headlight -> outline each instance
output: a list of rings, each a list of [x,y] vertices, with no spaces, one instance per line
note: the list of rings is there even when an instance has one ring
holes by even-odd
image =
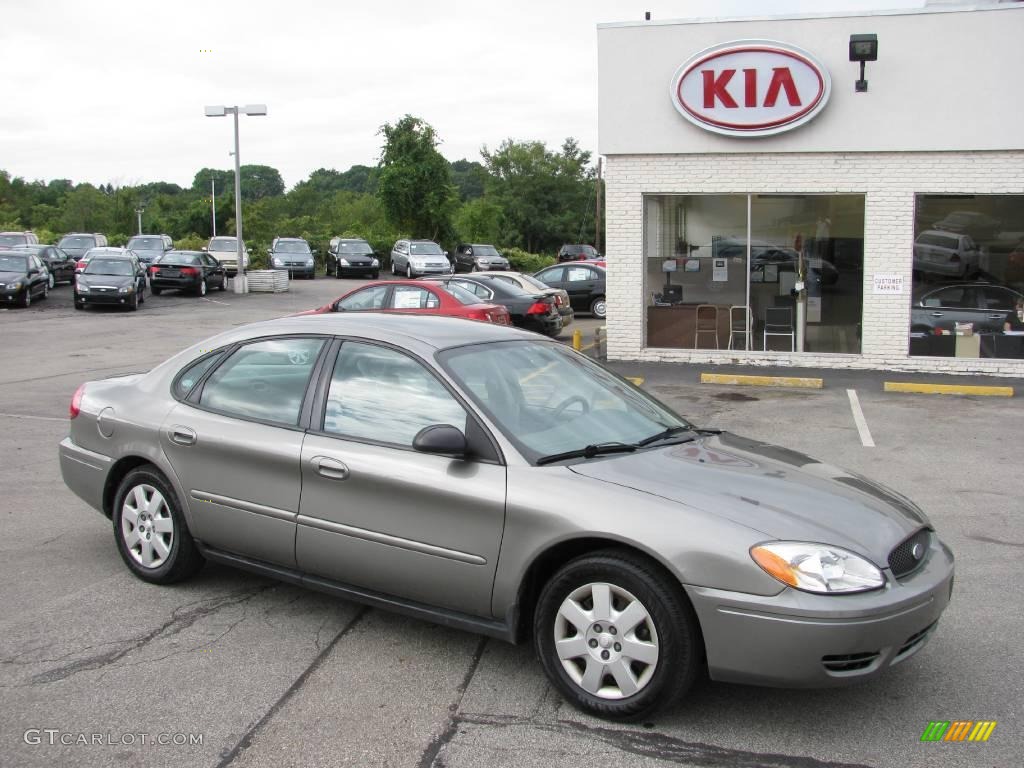
[[[306,266],[311,266],[309,267],[315,266],[315,260],[312,258],[310,258],[306,260]]]
[[[76,287],[77,291],[81,293],[85,293],[90,291],[90,286],[82,282],[77,282]]]
[[[16,291],[21,289],[24,284],[21,280],[17,280],[9,284],[9,288],[10,288]]]
[[[132,293],[134,290],[134,286],[129,285],[127,286],[123,286],[118,289],[118,293],[123,294]]]
[[[279,266],[277,267],[283,266],[283,262],[280,258],[274,257],[272,261],[273,266]]]
[[[768,574],[787,585],[801,590],[818,593],[852,593],[876,589],[884,586],[884,579],[879,569],[865,559],[844,549],[820,544],[796,542],[771,542],[752,547],[749,552],[754,561]]]
[[[379,267],[379,260],[376,258],[372,258],[372,266],[375,268]]]
[[[340,266],[350,266],[349,261],[344,258],[340,258],[339,257],[338,262]]]

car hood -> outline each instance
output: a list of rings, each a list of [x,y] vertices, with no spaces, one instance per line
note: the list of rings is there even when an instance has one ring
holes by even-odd
[[[792,450],[727,433],[690,442],[585,462],[569,467],[578,474],[638,490],[714,514],[763,533],[773,539],[817,542],[843,547],[863,555],[884,569],[891,549],[929,522],[919,508],[906,498],[871,481]]]
[[[369,254],[348,254],[342,253],[337,255],[339,259],[343,259],[351,263],[369,263],[374,257]]]
[[[135,280],[135,275],[113,275],[87,274],[83,272],[77,275],[78,282],[91,286],[95,285],[120,287],[132,284]]]
[[[0,271],[0,282],[5,283],[28,278],[26,272],[10,271]]]

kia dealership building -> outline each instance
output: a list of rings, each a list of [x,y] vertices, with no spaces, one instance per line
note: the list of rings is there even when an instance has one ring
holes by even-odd
[[[605,156],[610,359],[849,368],[876,368],[1024,376],[1024,334],[1012,320],[1024,292],[1024,3],[994,3],[858,15],[623,23],[599,26],[599,153]]]

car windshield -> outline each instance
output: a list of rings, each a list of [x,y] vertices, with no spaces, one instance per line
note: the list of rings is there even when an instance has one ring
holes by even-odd
[[[516,341],[461,347],[443,351],[438,356],[441,364],[463,389],[532,463],[542,457],[608,443],[636,444],[672,429],[689,430],[689,423],[644,393],[588,359],[557,344],[531,341]]]
[[[310,250],[309,245],[303,241],[279,241],[274,249],[276,252],[283,253],[310,254]]]
[[[464,287],[454,284],[447,284],[443,288],[463,305],[471,305],[485,303],[482,299]]]
[[[126,259],[92,258],[84,270],[84,274],[95,275],[128,276],[132,275],[134,270],[130,261]]]
[[[234,238],[224,238],[222,239],[211,239],[208,245],[208,250],[212,251],[237,252],[237,240]]]
[[[473,246],[474,255],[479,256],[484,256],[495,257],[500,256],[499,252],[491,245],[475,245]]]
[[[61,239],[57,247],[64,249],[70,248],[73,249],[82,249],[91,248],[96,246],[95,238],[86,236],[68,236]]]
[[[159,265],[195,265],[199,264],[199,257],[194,254],[172,252],[165,255],[158,260]]]
[[[341,241],[338,245],[338,252],[347,255],[371,255],[373,251],[369,244],[363,241]]]
[[[164,241],[158,237],[134,237],[129,240],[127,247],[133,250],[163,250],[164,246]]]
[[[13,234],[6,234],[4,235],[0,235],[0,247],[7,247],[27,244],[27,238],[25,235]]]
[[[437,244],[432,242],[414,242],[410,244],[410,253],[418,255],[443,255],[443,252]]]
[[[26,272],[27,268],[27,259],[22,256],[0,254],[0,272]]]

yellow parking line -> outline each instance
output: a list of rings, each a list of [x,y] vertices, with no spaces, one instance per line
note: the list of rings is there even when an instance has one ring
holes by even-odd
[[[910,382],[893,382],[885,381],[884,386],[884,392],[895,392],[929,394],[973,395],[1010,397],[1014,396],[1014,388],[1007,386],[982,386],[916,383]]]
[[[629,376],[623,378],[625,378],[636,386],[642,386],[645,380],[644,377],[627,377]]]
[[[807,377],[773,376],[764,376],[706,373],[702,373],[700,382],[706,384],[743,385],[808,388],[819,389],[823,388],[823,379]]]

